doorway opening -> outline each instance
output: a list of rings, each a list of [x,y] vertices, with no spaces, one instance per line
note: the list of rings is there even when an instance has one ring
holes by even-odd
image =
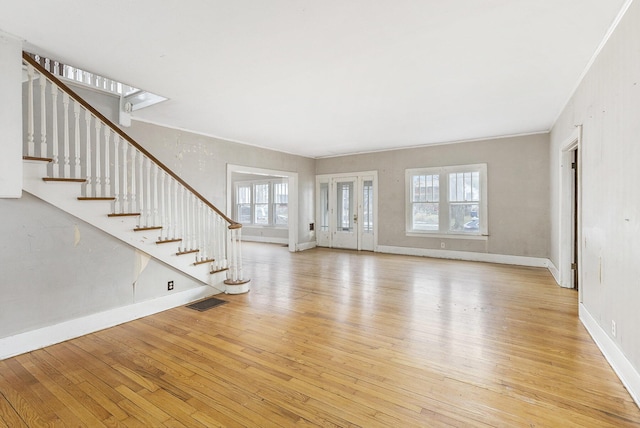
[[[582,300],[580,290],[581,250],[581,218],[580,214],[581,200],[580,139],[580,127],[578,127],[561,150],[561,162],[560,229],[560,286],[567,288],[572,288],[579,291],[580,301]]]
[[[238,176],[244,176],[250,178],[260,177],[267,182],[274,179],[286,183],[287,192],[286,205],[287,210],[286,219],[287,226],[286,227],[287,235],[283,242],[287,243],[290,252],[297,252],[298,234],[298,173],[286,171],[282,171],[228,164],[227,169],[227,212],[238,214],[234,210],[234,200],[233,198],[235,190],[234,185]],[[272,242],[279,243],[279,238],[267,238],[264,242]],[[273,223],[278,223],[278,218],[274,217]],[[256,240],[257,238],[251,238],[247,235],[248,240]],[[273,195],[273,186],[272,189],[270,194]],[[275,202],[285,202],[284,201],[273,201]]]

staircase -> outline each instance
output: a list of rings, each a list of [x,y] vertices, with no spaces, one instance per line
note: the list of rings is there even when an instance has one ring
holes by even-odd
[[[244,293],[249,290],[249,280],[243,277],[241,246],[241,225],[228,217],[114,124],[91,106],[28,54],[23,53],[23,61],[26,71],[24,114],[25,144],[23,190],[81,219],[147,254],[220,291],[232,294]]]

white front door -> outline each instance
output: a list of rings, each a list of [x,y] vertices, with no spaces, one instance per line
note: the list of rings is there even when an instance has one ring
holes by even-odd
[[[318,246],[371,251],[375,250],[375,234],[376,226],[374,222],[376,173],[358,173],[346,176],[317,176],[317,240]]]
[[[357,177],[341,177],[332,180],[333,199],[334,205],[333,215],[330,220],[330,224],[333,235],[332,240],[334,248],[358,249],[358,212],[357,208],[358,200],[358,181]]]

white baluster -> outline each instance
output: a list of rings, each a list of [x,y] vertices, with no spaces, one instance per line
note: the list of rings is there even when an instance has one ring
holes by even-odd
[[[103,195],[102,190],[102,180],[101,173],[102,175],[101,158],[101,138],[100,131],[103,124],[96,118],[94,119],[95,123],[95,141],[96,139],[95,148],[95,196],[100,197]]]
[[[56,85],[51,84],[52,113],[52,150],[53,154],[52,158],[53,170],[53,177],[58,178],[60,170],[59,165],[59,159],[58,136],[58,109],[57,102],[58,90]]]
[[[196,256],[196,260],[198,260],[198,256],[201,256],[203,252],[203,248],[202,243],[201,236],[200,219],[201,203],[200,199],[194,196],[194,243],[195,241],[194,247],[200,250]]]
[[[121,197],[120,212],[123,213],[127,212],[127,205],[129,197],[128,186],[128,156],[127,158],[129,144],[126,140],[122,142],[122,188]],[[134,208],[132,206],[128,212],[134,212]]]
[[[227,279],[233,281],[237,281],[236,260],[237,250],[236,245],[235,234],[235,230],[231,229],[229,231],[230,247],[230,251],[229,270],[227,274]]]
[[[105,140],[104,149],[104,195],[108,197],[112,197],[111,182],[111,175],[110,152],[110,141],[111,131],[109,127],[105,124],[104,129],[104,136]]]
[[[69,118],[69,96],[65,91],[62,95],[63,111],[63,151],[64,155],[63,164],[64,162],[63,176],[66,178],[71,178],[70,159],[70,153]]]
[[[153,217],[153,211],[154,207],[152,202],[151,181],[151,160],[147,158],[145,163],[146,191],[145,190],[146,198],[147,215],[146,226],[155,226]]]
[[[236,229],[237,250],[236,269],[237,273],[237,277],[240,282],[244,280],[243,274],[242,253],[242,240],[241,236],[242,232],[242,228]]]
[[[120,171],[119,152],[120,146],[120,136],[116,133],[114,136],[114,167],[113,184],[115,201],[113,207],[113,213],[117,213],[122,206],[122,203],[120,187],[120,181],[119,177]]]
[[[92,170],[91,166],[92,162],[91,147],[91,113],[87,110],[85,110],[86,137],[85,148],[86,146],[85,155],[86,156],[85,163],[86,179],[85,192],[85,196],[89,197],[93,196],[92,181]]]
[[[136,196],[137,198],[136,191],[136,181],[137,177],[136,172],[136,154],[137,150],[133,147],[131,147],[131,163],[130,161],[131,167],[131,176],[130,174],[131,184],[130,199],[131,203],[130,208],[132,213],[139,212],[139,208],[136,203]]]
[[[193,193],[189,192],[189,209],[190,207],[189,216],[189,229],[191,245],[190,246],[192,250],[197,249],[196,234],[196,221],[195,219],[197,207],[195,197]]]
[[[151,220],[151,224],[154,226],[162,225],[159,219],[158,214],[158,166],[154,162],[152,166],[153,177],[153,181],[152,186],[153,184],[153,212]],[[151,160],[148,161],[151,163]]]
[[[146,226],[146,210],[147,208],[144,202],[144,185],[143,174],[144,176],[143,166],[144,158],[142,153],[139,153],[137,157],[138,159],[138,196],[138,204],[140,215],[140,227]]]
[[[200,249],[199,256],[200,261],[205,259],[207,252],[203,219],[204,219],[204,205],[202,201],[198,198],[198,225],[196,234],[198,243],[198,248]]]
[[[200,200],[199,207],[199,221],[200,229],[199,233],[202,251],[201,254],[201,260],[206,260],[209,255],[209,249],[207,243],[206,224],[205,220],[206,210],[209,207],[205,207],[204,203]]]
[[[219,270],[224,262],[225,256],[221,250],[220,240],[219,221],[219,217],[216,212],[213,215],[212,227],[213,227],[212,235],[214,250],[215,266],[215,270]]]
[[[175,231],[173,223],[173,213],[172,211],[173,207],[172,200],[173,202],[172,185],[173,178],[167,174],[166,177],[167,181],[166,185],[167,187],[166,210],[166,223],[167,227],[166,236],[167,239],[175,239]]]
[[[80,104],[74,100],[74,140],[74,174],[75,178],[81,178],[82,174],[81,169],[81,160],[80,137]],[[85,177],[89,174],[85,172]],[[68,95],[65,92],[65,94],[68,99]]]
[[[40,157],[46,158],[48,155],[46,120],[47,113],[46,112],[46,87],[47,79],[42,75],[40,75],[40,117]]]
[[[180,193],[179,198],[180,204],[179,219],[180,235],[182,239],[182,250],[185,251],[187,247],[188,239],[186,230],[185,225],[185,191],[184,186],[180,185]]]
[[[161,231],[160,240],[168,239],[168,229],[166,205],[165,201],[166,183],[165,183],[167,175],[163,170],[160,176],[160,199],[159,203],[160,205],[160,224],[162,227]],[[158,168],[156,165],[156,169]]]
[[[169,183],[169,194],[171,209],[170,213],[171,219],[172,239],[180,239],[177,228],[178,210],[178,195],[179,191],[178,184],[171,176]]]
[[[28,75],[28,81],[27,120],[27,155],[33,157],[35,156],[34,127],[34,94],[33,90],[34,82],[34,75],[35,71],[34,67],[30,64],[27,65]]]
[[[190,194],[185,188],[185,195],[184,199],[185,207],[185,212],[183,218],[183,225],[185,245],[185,249],[188,250],[192,249],[190,228],[191,224],[190,223]]]

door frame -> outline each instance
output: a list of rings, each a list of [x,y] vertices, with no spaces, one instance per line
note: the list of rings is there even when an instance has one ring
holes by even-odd
[[[572,134],[560,148],[560,176],[561,180],[560,199],[560,233],[559,246],[560,264],[559,268],[560,276],[560,286],[567,288],[574,288],[571,265],[574,248],[573,236],[574,220],[573,212],[576,211],[575,216],[575,233],[578,244],[576,257],[577,265],[578,284],[580,284],[580,275],[582,268],[581,245],[582,241],[581,232],[582,227],[581,213],[582,209],[581,192],[582,186],[581,149],[582,127],[578,125]],[[577,150],[576,162],[578,166],[575,176],[577,183],[577,193],[575,190],[572,170],[573,154]],[[582,291],[583,287],[579,286],[578,290],[580,303],[582,301]],[[573,201],[575,192],[575,208]]]
[[[251,167],[231,164],[227,164],[227,185],[226,187],[227,213],[233,213],[233,198],[234,190],[232,184],[232,173],[258,174],[268,176],[276,176],[288,179],[288,248],[290,252],[297,252],[298,236],[298,173],[294,172]]]
[[[357,231],[358,237],[357,242],[357,250],[362,251],[362,241],[361,237],[362,231],[362,223],[361,219],[363,218],[361,211],[362,203],[360,199],[360,195],[364,178],[371,178],[373,182],[373,217],[374,221],[373,228],[373,251],[378,253],[378,225],[379,221],[378,216],[378,170],[366,171],[337,173],[316,175],[316,195],[315,199],[316,205],[316,224],[318,224],[318,220],[321,216],[320,210],[321,208],[319,199],[320,197],[320,183],[329,181],[329,198],[331,198],[331,189],[333,180],[344,177],[356,177],[358,187],[357,198],[357,203],[358,217],[360,220],[357,225]],[[329,248],[333,248],[333,235],[329,232]],[[316,245],[318,240],[317,236],[320,230],[316,231]]]

